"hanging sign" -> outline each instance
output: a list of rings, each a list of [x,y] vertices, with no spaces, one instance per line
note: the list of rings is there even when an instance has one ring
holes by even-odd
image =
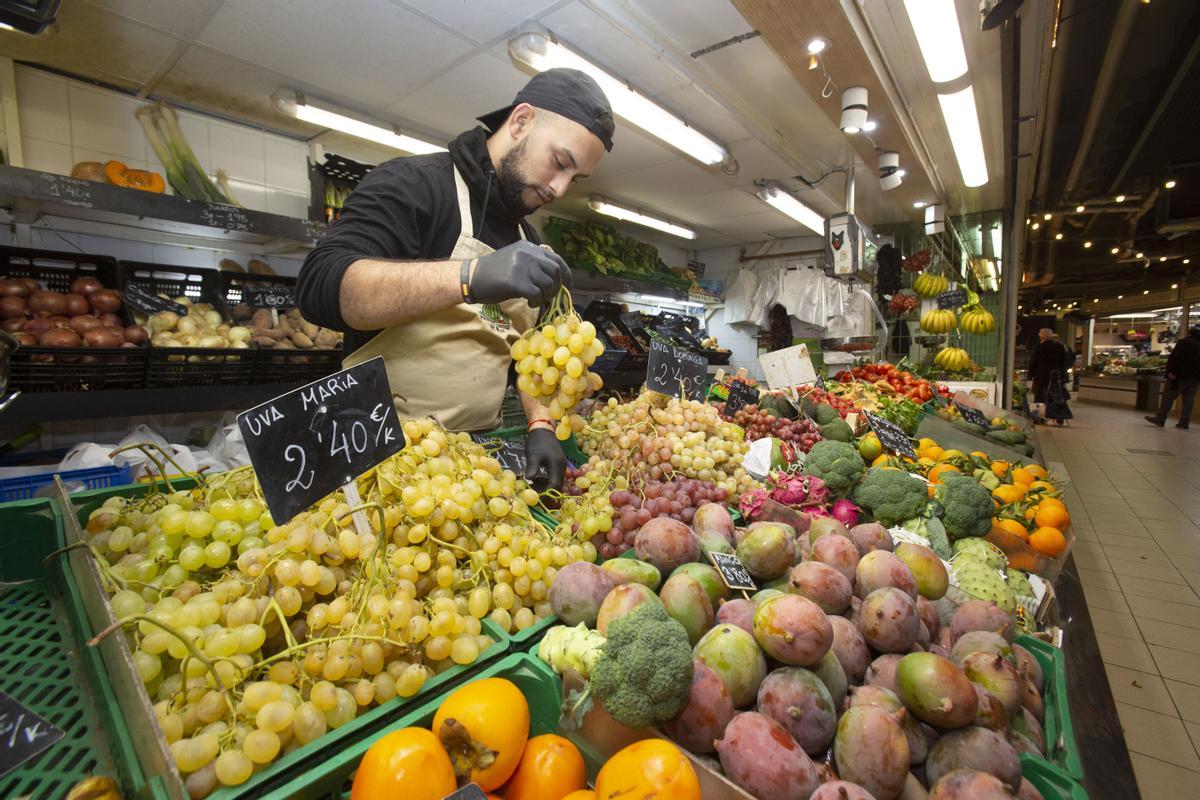
[[[937,305],[939,309],[948,309],[961,307],[969,302],[969,295],[967,289],[959,288],[940,293],[936,297]]]

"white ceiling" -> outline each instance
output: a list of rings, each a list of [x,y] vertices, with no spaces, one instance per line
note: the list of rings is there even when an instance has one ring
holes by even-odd
[[[54,34],[38,39],[0,32],[0,54],[52,67],[317,141],[350,157],[378,161],[395,153],[278,115],[269,104],[270,93],[286,85],[444,140],[472,125],[475,116],[507,104],[527,77],[507,59],[506,42],[515,30],[529,23],[545,28],[728,146],[741,166],[735,176],[704,167],[625,124],[619,124],[615,147],[594,175],[554,208],[571,215],[587,216],[586,195],[596,192],[697,226],[699,249],[806,233],[752,195],[755,180],[817,175],[848,162],[853,149],[819,104],[837,101],[814,99],[758,37],[693,59],[687,54],[751,30],[728,0],[337,0],[76,0],[63,4]],[[936,103],[898,0],[865,3],[886,57],[953,201],[963,206],[997,207],[1001,189],[999,61],[995,38],[973,33],[973,0],[958,0],[982,114],[992,179],[984,191],[963,190]],[[873,164],[858,167],[857,211],[869,224],[918,219],[918,211],[900,207],[879,190]],[[843,180],[837,175],[802,199],[827,216],[843,208]],[[643,238],[679,246],[683,241],[632,228]]]

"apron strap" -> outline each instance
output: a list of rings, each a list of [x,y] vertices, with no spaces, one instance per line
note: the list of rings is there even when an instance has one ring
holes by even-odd
[[[471,212],[469,191],[464,179],[457,167],[452,165],[454,177],[461,224],[460,238],[464,237],[473,238],[473,217]],[[522,222],[517,224],[519,238],[523,241],[527,239]]]

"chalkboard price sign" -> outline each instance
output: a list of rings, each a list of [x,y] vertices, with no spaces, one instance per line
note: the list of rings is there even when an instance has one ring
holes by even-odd
[[[824,377],[820,375],[818,375],[814,383],[817,389],[824,391],[826,388],[826,383]]]
[[[504,438],[479,434],[472,434],[471,439],[484,446],[500,463],[503,467],[512,471],[519,477],[524,476],[527,466],[525,451],[525,437],[516,437]]]
[[[275,286],[263,288],[248,288],[243,290],[243,302],[252,307],[256,308],[279,309],[296,307],[296,302],[294,288],[289,286]]]
[[[757,591],[758,587],[740,560],[736,555],[709,551],[708,556],[713,565],[718,571],[725,585],[732,590]]]
[[[938,294],[936,298],[937,305],[939,309],[944,309],[957,308],[966,304],[969,299],[968,292],[964,289],[960,288]]]
[[[870,427],[879,439],[883,447],[898,455],[916,459],[917,455],[913,447],[911,440],[905,432],[894,423],[870,412],[865,412]]]
[[[649,390],[672,396],[679,396],[681,388],[688,399],[700,399],[707,385],[707,359],[697,353],[652,339],[648,361],[646,383]]]
[[[238,424],[272,516],[281,524],[405,447],[405,439],[397,417],[383,359],[379,357],[333,374],[268,401],[237,416]]]
[[[965,421],[986,428],[990,427],[990,420],[979,410],[956,401],[955,404],[961,415]]]
[[[169,311],[184,317],[188,311],[185,306],[151,293],[132,283],[127,283],[123,294],[126,304],[136,311],[146,315],[151,315],[163,311]]]
[[[759,402],[759,394],[758,389],[738,380],[731,380],[729,387],[728,398],[725,411],[727,415],[731,415],[742,408]]]
[[[479,785],[473,782],[467,784],[444,798],[444,800],[486,800],[486,796]]]
[[[6,694],[0,692],[0,775],[3,775],[39,754],[64,737],[64,732],[40,716],[30,711]]]

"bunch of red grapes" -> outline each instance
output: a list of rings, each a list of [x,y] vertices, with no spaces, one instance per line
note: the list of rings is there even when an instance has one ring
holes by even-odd
[[[610,502],[616,512],[611,529],[606,533],[597,534],[592,540],[602,558],[611,558],[619,555],[633,546],[635,535],[642,525],[657,517],[667,517],[689,525],[697,508],[709,502],[724,503],[727,497],[727,491],[708,481],[686,478],[667,481],[647,481],[641,491],[617,490],[610,493]]]
[[[756,405],[749,405],[735,412],[731,420],[744,429],[746,441],[755,441],[764,438],[776,438],[792,444],[806,454],[812,446],[823,438],[818,425],[805,418],[791,420],[774,416],[761,409]]]

